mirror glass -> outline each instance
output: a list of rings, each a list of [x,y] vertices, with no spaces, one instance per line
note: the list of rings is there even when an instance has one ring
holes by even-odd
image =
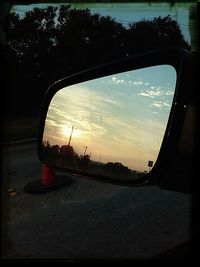
[[[116,74],[84,82],[63,88],[56,93],[52,99],[47,114],[43,136],[42,155],[45,162],[58,167],[62,167],[98,175],[108,176],[119,180],[134,180],[140,178],[150,171],[156,162],[165,132],[174,95],[176,82],[176,71],[171,65],[160,65]]]

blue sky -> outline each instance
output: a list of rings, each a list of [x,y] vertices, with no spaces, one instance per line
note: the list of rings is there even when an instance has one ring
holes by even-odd
[[[162,65],[113,75],[67,87],[59,91],[52,100],[47,116],[43,140],[50,141],[51,145],[57,144],[62,145],[67,144],[73,126],[75,127],[72,138],[71,144],[75,149],[78,154],[83,154],[84,146],[88,147],[87,153],[91,154],[91,159],[97,161],[101,155],[102,162],[120,162],[132,169],[139,171],[147,170],[147,164],[148,160],[156,161],[158,155],[168,119],[174,93],[176,81],[176,71],[172,66],[166,65]]]

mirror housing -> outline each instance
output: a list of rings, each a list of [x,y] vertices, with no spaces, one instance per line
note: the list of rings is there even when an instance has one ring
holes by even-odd
[[[188,143],[184,140],[194,140],[194,136],[196,121],[196,108],[195,99],[196,85],[190,81],[196,81],[196,68],[195,57],[189,52],[182,49],[175,48],[165,49],[153,51],[130,57],[107,64],[103,65],[75,74],[63,79],[59,80],[49,87],[44,98],[39,130],[38,149],[39,158],[44,163],[49,165],[45,160],[41,151],[43,139],[43,135],[48,108],[51,101],[56,92],[65,87],[106,76],[128,71],[160,65],[169,65],[173,66],[177,74],[177,79],[174,98],[168,122],[158,157],[153,169],[143,177],[134,181],[128,181],[112,179],[112,178],[80,171],[76,171],[76,174],[86,178],[101,180],[101,181],[126,185],[131,185],[156,184],[163,188],[174,187],[179,187],[180,183],[184,184],[184,188],[190,187],[190,179],[186,178],[180,180],[180,171],[177,167],[177,171],[173,172],[174,166],[178,166],[181,160],[185,160],[193,157],[194,153],[189,142]],[[194,122],[189,133],[184,130],[189,127],[184,125],[191,124],[191,115]],[[58,168],[73,173],[75,171],[68,168]],[[55,164],[50,164],[51,167],[57,168]],[[185,134],[190,135],[185,139]],[[190,90],[187,89],[190,85]]]

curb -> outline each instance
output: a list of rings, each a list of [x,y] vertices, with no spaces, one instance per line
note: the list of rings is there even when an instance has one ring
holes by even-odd
[[[0,145],[4,146],[15,145],[19,145],[31,143],[36,143],[38,139],[39,138],[33,138],[29,139],[26,139],[15,141],[3,143]]]

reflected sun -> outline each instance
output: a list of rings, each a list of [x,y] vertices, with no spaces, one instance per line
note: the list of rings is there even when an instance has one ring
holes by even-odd
[[[77,129],[73,126],[69,126],[63,125],[61,128],[61,133],[63,137],[70,137],[71,134],[74,139],[74,137],[79,138],[80,136],[80,130]]]

